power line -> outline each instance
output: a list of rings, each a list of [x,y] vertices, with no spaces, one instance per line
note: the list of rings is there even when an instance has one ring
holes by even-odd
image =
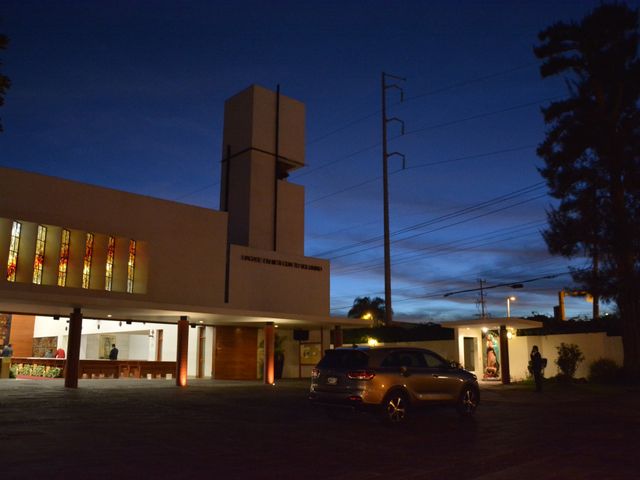
[[[544,279],[550,279],[555,278],[561,275],[569,274],[572,272],[565,272],[561,273],[542,276],[530,279],[516,281],[514,282],[502,283],[490,286],[481,287],[485,290],[514,285],[528,283]],[[479,288],[475,288],[471,289],[468,289],[450,292],[445,293],[443,297],[447,297],[461,293],[473,292],[481,290]]]
[[[416,169],[466,160],[485,157],[524,150],[535,147],[537,145],[527,145],[516,147],[477,154],[462,156],[449,159],[410,166],[406,167],[404,170]],[[306,202],[306,204],[313,203],[349,190],[358,188],[364,185],[369,184],[381,179],[381,175],[377,177],[332,193]],[[362,223],[357,225],[352,225],[330,232],[316,235],[316,238],[323,238],[359,227],[376,224],[379,220]],[[399,173],[402,170],[398,170],[390,174]]]
[[[529,232],[509,237],[496,239],[497,236],[533,228],[537,228],[545,224],[538,221],[533,222],[528,222],[527,226],[512,227],[497,230],[488,234],[473,236],[464,241],[464,239],[438,246],[432,253],[426,255],[420,252],[434,248],[433,245],[402,254],[397,255],[393,263],[394,266],[399,265],[419,259],[421,260],[469,251],[479,247],[507,241],[528,236],[538,232]],[[379,267],[379,262],[372,265],[367,260],[346,266],[342,269],[338,267],[333,273],[345,275],[373,270]],[[478,242],[472,238],[478,238],[484,241]],[[451,248],[463,246],[467,248]]]
[[[494,78],[539,65],[535,62],[522,65],[505,70],[485,75],[439,88],[406,98],[405,101],[407,103],[417,99],[435,95]],[[380,109],[370,113],[349,122],[337,128],[316,137],[308,142],[308,145],[312,145],[352,126],[376,116],[380,113]]]
[[[400,239],[399,241],[403,241],[427,234],[431,233],[455,226],[474,220],[518,206],[547,196],[545,193],[513,204],[484,213],[462,220],[430,230],[422,232]],[[357,251],[337,256],[330,258],[333,260],[365,251],[379,247],[375,245],[373,246],[364,248]]]
[[[457,157],[450,159],[432,162],[406,167],[405,168],[390,172],[391,175],[401,172],[403,170],[409,170],[450,163],[486,157],[530,149],[537,145],[525,145],[523,146],[476,154]],[[304,204],[309,205],[317,202],[364,186],[382,179],[382,176],[377,176],[373,178],[344,188],[317,198],[308,201]]]
[[[464,208],[460,210],[442,215],[433,219],[411,225],[398,230],[391,234],[392,237],[406,233],[450,219],[455,218],[480,209],[510,200],[526,194],[531,193],[541,188],[546,182],[538,182],[522,188]],[[357,242],[353,244],[314,254],[313,256],[322,258],[337,253],[381,240],[383,236],[376,236]],[[334,259],[340,257],[331,257]]]
[[[180,196],[176,197],[173,198],[173,201],[177,201],[191,196],[219,185],[220,181],[209,184],[208,184],[202,187]]]
[[[407,131],[405,135],[414,134],[436,129],[483,118],[538,105],[548,101],[563,97],[565,95],[556,95],[558,96],[548,97],[534,101],[516,105],[497,110],[486,112],[463,118],[424,127],[411,131]],[[296,175],[295,179],[318,171],[334,164],[340,161],[355,157],[360,154],[378,147],[383,143],[378,142],[348,154],[316,167],[312,167],[298,174],[295,172],[291,175]],[[391,139],[399,138],[398,136]]]
[[[470,116],[464,118],[438,124],[427,126],[413,130],[407,131],[404,136],[410,135],[439,128],[441,128],[469,121],[487,117],[521,109],[539,105],[544,102],[566,97],[566,95],[558,95],[541,99],[493,111]]]
[[[483,287],[484,290],[524,283],[528,283],[546,279],[552,279],[572,273],[567,271],[562,271],[560,272],[556,272],[534,278],[503,283],[487,287]],[[471,292],[480,290],[480,288],[476,288],[472,289],[468,289],[454,292],[435,292],[406,297],[395,301],[396,304],[402,302],[433,298],[439,298],[448,293],[448,296],[459,293]],[[330,308],[330,311],[343,310],[352,306],[351,304],[347,306],[343,306]]]

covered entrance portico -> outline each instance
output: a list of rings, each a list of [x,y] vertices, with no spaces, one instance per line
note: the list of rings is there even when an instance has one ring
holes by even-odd
[[[504,384],[509,384],[511,380],[509,354],[509,340],[515,336],[518,329],[537,328],[541,327],[541,322],[515,317],[505,317],[503,318],[484,318],[447,322],[446,326],[454,329],[454,338],[457,346],[458,356],[458,362],[477,375],[479,379],[500,381]]]
[[[272,384],[275,380],[275,346],[276,332],[303,331],[310,333],[313,346],[320,352],[330,347],[331,330],[334,330],[334,345],[339,342],[342,326],[365,326],[366,322],[356,319],[284,314],[274,315],[268,313],[226,309],[211,309],[203,311],[168,309],[165,305],[146,306],[124,305],[113,299],[101,302],[94,302],[84,298],[84,306],[72,308],[53,301],[33,303],[28,300],[29,293],[17,299],[0,298],[0,311],[23,315],[36,315],[40,318],[50,317],[51,323],[65,328],[65,348],[67,353],[64,365],[66,387],[74,388],[78,386],[81,335],[87,336],[96,335],[95,324],[102,324],[102,332],[118,333],[118,324],[124,334],[128,334],[127,327],[136,333],[145,328],[158,328],[159,324],[175,329],[175,350],[170,346],[164,348],[171,353],[163,360],[173,360],[171,352],[175,351],[176,368],[175,372],[176,386],[186,386],[189,369],[194,370],[190,375],[203,377],[202,373],[205,356],[207,366],[212,378],[233,379],[234,371],[222,373],[226,365],[235,363],[239,357],[253,358],[253,369],[249,368],[248,377],[235,377],[239,379],[257,379],[260,375],[265,383]],[[244,351],[223,338],[223,332],[229,332],[231,336],[240,339],[252,331],[253,346]],[[289,366],[298,360],[290,356]],[[151,352],[150,360],[156,359],[156,352]],[[258,338],[260,338],[260,356],[258,359]],[[262,375],[256,374],[256,367],[260,368]],[[303,365],[298,368],[303,374]],[[53,323],[53,319],[62,321]],[[163,347],[156,345],[156,350]]]

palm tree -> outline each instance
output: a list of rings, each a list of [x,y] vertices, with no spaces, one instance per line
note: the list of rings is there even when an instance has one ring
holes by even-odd
[[[538,147],[538,155],[544,159],[546,166],[539,171],[547,182],[551,195],[561,202],[548,212],[549,226],[543,234],[551,253],[569,257],[584,254],[591,259],[591,269],[573,272],[573,278],[587,290],[606,299],[616,301],[623,325],[624,366],[630,378],[640,381],[640,78],[638,11],[621,4],[601,5],[579,23],[556,23],[539,34],[540,45],[533,50],[542,61],[541,72],[543,77],[564,75],[568,88],[569,98],[554,102],[542,110],[548,129],[544,142]]]
[[[384,300],[379,297],[372,298],[368,297],[358,297],[354,300],[352,308],[348,311],[348,317],[353,318],[361,318],[369,320],[372,319],[375,326],[384,325],[385,313],[386,309]]]

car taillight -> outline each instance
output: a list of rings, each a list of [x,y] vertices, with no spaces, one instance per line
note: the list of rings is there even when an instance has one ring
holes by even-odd
[[[312,371],[312,375],[311,375],[313,379],[315,379],[319,378],[320,374],[320,372],[317,368],[313,368]]]
[[[370,380],[375,377],[375,372],[368,370],[360,370],[356,371],[351,371],[347,373],[347,377],[350,379],[359,380]]]

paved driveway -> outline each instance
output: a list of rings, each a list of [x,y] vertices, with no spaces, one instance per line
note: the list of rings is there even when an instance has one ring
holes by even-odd
[[[0,385],[0,479],[89,478],[189,479],[208,478],[241,479],[466,479],[581,479],[638,478],[640,467],[640,392],[623,390],[594,393],[583,389],[536,392],[500,386],[483,387],[483,401],[474,421],[463,421],[453,410],[438,408],[422,412],[405,428],[388,428],[365,415],[355,415],[341,422],[331,421],[305,401],[308,382],[284,381],[274,387],[255,383],[191,380],[188,388],[179,390],[170,380],[81,380],[79,390],[64,389],[60,380],[1,380]]]

